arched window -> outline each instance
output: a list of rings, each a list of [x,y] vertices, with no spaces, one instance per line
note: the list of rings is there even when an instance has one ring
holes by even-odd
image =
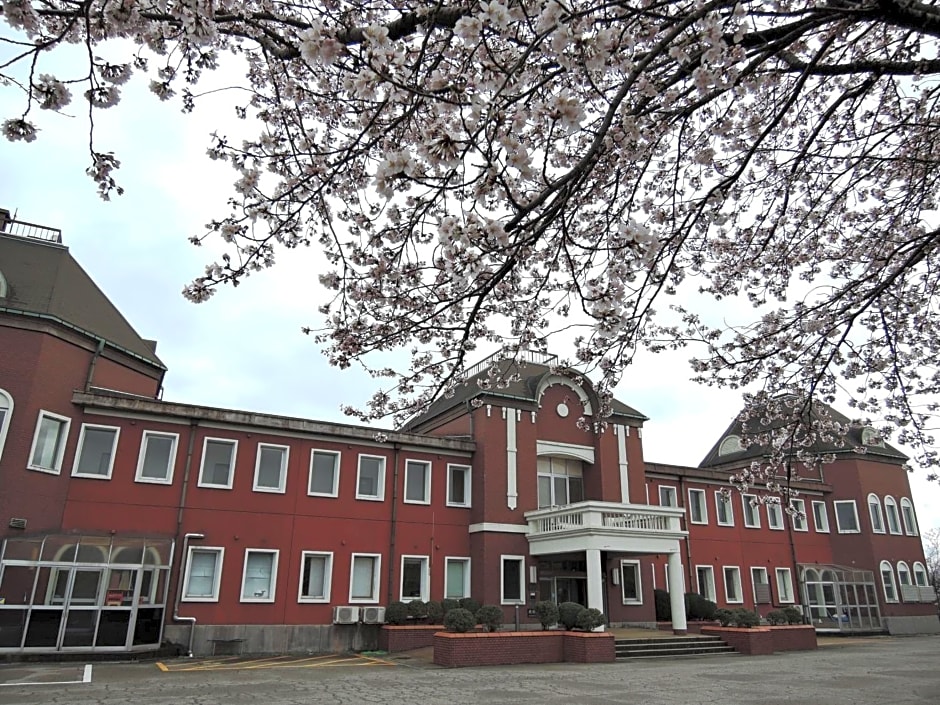
[[[897,505],[896,501],[890,496],[886,496],[884,501],[887,524],[888,529],[891,534],[901,534],[901,527]]]
[[[928,578],[926,570],[923,564],[919,562],[915,562],[913,565],[913,576],[915,585],[922,587],[928,586]]]
[[[901,561],[897,563],[898,582],[900,586],[909,586],[912,584],[910,571],[908,566],[905,562]]]
[[[882,561],[880,565],[880,571],[883,584],[885,598],[886,602],[897,602],[898,598],[893,569],[891,565],[888,561]]]
[[[6,280],[1,270],[0,272],[0,299],[7,297],[9,288]]]
[[[915,536],[918,535],[918,531],[915,513],[912,503],[909,499],[905,497],[900,500],[901,513],[904,525],[904,530],[907,535]]]
[[[0,388],[0,458],[2,458],[3,450],[13,410],[13,398],[5,391]]]
[[[872,529],[873,533],[885,533],[884,523],[880,501],[877,495],[873,494],[869,494],[868,499],[868,504],[870,513]]]
[[[735,435],[730,435],[722,440],[719,446],[718,455],[721,456],[743,451],[745,449],[739,436]]]

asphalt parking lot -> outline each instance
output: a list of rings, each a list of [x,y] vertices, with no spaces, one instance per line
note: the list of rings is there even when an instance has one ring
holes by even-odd
[[[135,663],[94,663],[89,683],[73,680],[86,669],[76,664],[0,664],[0,705],[283,705],[385,703],[405,703],[423,705],[456,705],[476,703],[520,703],[598,705],[633,703],[648,705],[781,705],[785,703],[840,705],[936,705],[940,700],[940,636],[840,640],[814,651],[759,657],[704,657],[681,660],[654,659],[597,665],[566,664],[465,669],[439,669],[424,658],[412,658],[407,655],[246,659],[191,661]],[[42,684],[34,674],[50,673],[59,680]],[[25,671],[35,671],[31,681],[23,680]]]

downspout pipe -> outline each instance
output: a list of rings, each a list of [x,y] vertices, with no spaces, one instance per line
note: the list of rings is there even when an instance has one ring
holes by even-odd
[[[183,538],[183,546],[181,554],[177,589],[172,617],[174,621],[187,623],[191,626],[188,644],[187,657],[192,659],[193,655],[193,646],[196,622],[196,618],[191,616],[179,616],[179,610],[183,587],[185,570],[184,567],[190,540],[200,540],[205,538],[205,535],[201,533],[186,533]]]
[[[399,468],[401,445],[396,441],[393,445],[393,471],[392,494],[389,541],[389,554],[387,572],[387,585],[386,592],[388,604],[393,601],[394,594],[393,581],[395,565],[395,557],[397,534],[398,485],[399,479]]]

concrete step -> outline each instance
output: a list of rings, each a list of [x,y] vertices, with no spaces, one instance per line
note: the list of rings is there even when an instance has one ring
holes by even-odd
[[[687,637],[636,639],[616,639],[615,644],[616,658],[621,659],[650,658],[679,658],[695,656],[724,655],[737,653],[733,647],[729,646],[718,637],[710,636],[692,636]]]

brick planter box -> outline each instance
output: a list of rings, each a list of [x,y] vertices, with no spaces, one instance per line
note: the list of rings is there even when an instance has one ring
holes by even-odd
[[[405,651],[432,646],[434,633],[444,630],[443,625],[411,625],[401,626],[385,625],[380,628],[379,639],[379,649],[391,653]]]
[[[460,633],[440,632],[433,635],[434,663],[446,667],[457,667],[568,662],[590,663],[611,662],[615,660],[614,636],[608,633],[588,633],[557,631],[529,632]]]
[[[718,636],[740,653],[748,655],[768,655],[778,651],[807,650],[815,650],[817,646],[815,630],[811,625],[798,625],[792,626],[759,627],[751,628],[715,627],[703,627],[702,634]]]

